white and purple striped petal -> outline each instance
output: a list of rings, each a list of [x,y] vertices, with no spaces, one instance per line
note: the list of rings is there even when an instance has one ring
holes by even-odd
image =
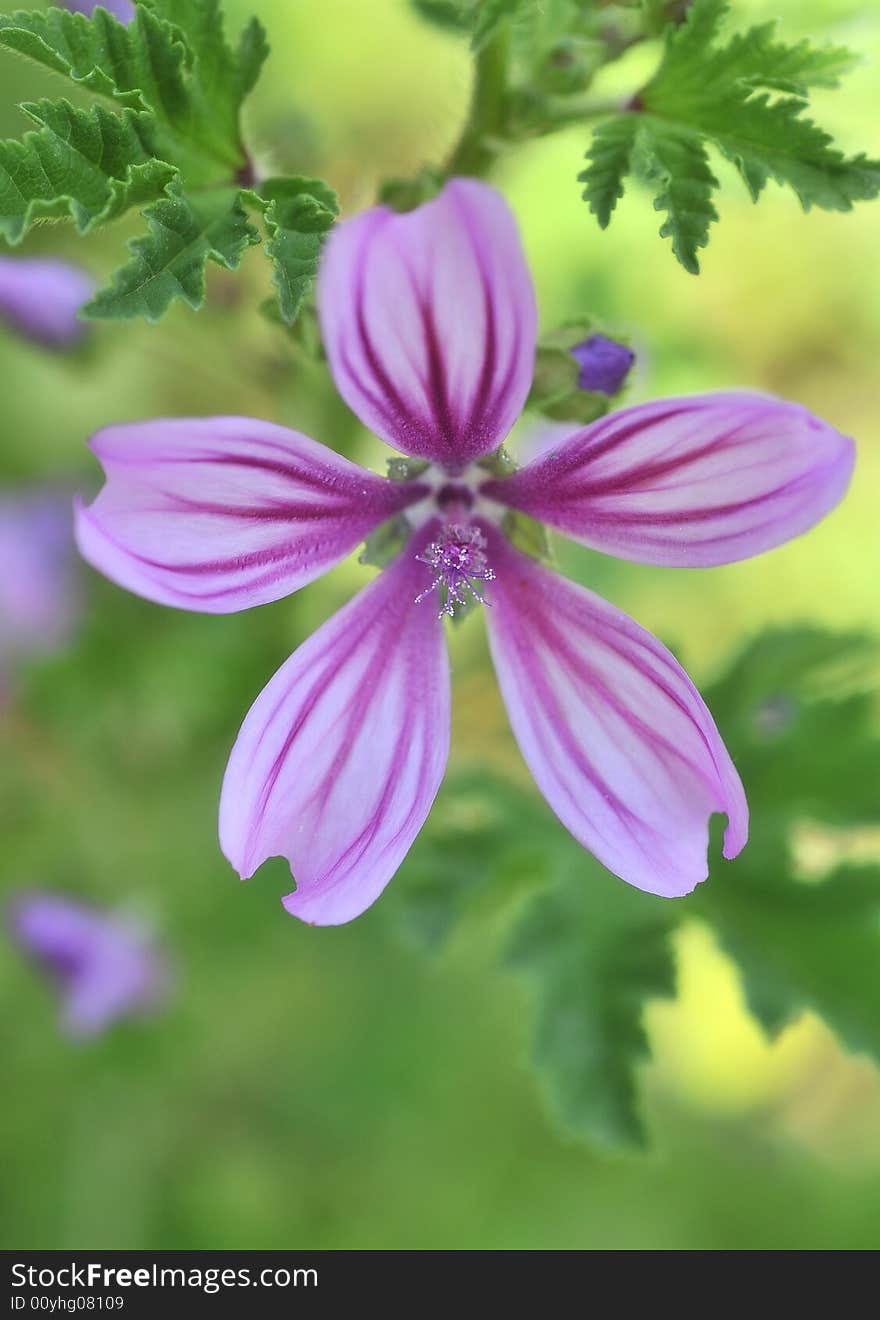
[[[298,887],[283,902],[288,911],[310,924],[335,925],[350,921],[372,904],[399,867],[427,815],[443,777],[448,754],[450,730],[449,668],[442,628],[433,609],[413,604],[424,581],[425,568],[414,556],[427,540],[425,531],[377,579],[303,643],[263,690],[248,714],[230,756],[220,803],[220,842],[226,857],[246,879],[269,857],[280,855],[288,859]]]
[[[527,513],[580,542],[620,558],[666,566],[705,567],[751,558],[808,530],[838,504],[848,486],[854,462],[854,443],[799,405],[753,394],[721,393],[649,403],[622,410],[587,427],[508,478],[486,482],[482,491],[492,498]]]
[[[534,293],[514,219],[498,192],[474,180],[454,179],[435,200],[403,215],[380,206],[338,226],[329,239],[319,279],[318,300],[324,341],[336,384],[346,402],[367,426],[403,453],[433,460],[454,471],[491,451],[503,441],[520,413],[531,385],[536,337],[536,313]]]
[[[94,1037],[122,1018],[147,1013],[158,1005],[169,988],[166,962],[147,931],[130,919],[96,909],[80,901],[61,894],[30,892],[16,896],[9,908],[9,928],[17,945],[46,971],[57,985],[62,997],[62,1027],[70,1036]]]
[[[94,503],[77,511],[77,541],[85,559],[115,582],[153,601],[191,610],[224,614],[276,600],[308,583],[341,560],[379,524],[422,496],[421,486],[391,482],[357,466],[305,436],[274,424],[247,418],[219,417],[152,421],[111,427],[96,435],[91,443],[108,479]]]
[[[492,653],[513,729],[525,760],[550,806],[570,832],[611,871],[642,890],[669,897],[685,895],[707,876],[708,819],[714,812],[727,814],[724,857],[735,857],[747,840],[748,811],[742,785],[709,712],[687,675],[665,647],[627,616],[592,593],[569,582],[518,552],[497,532],[490,530],[490,555],[497,574],[486,615]]]
[[[4,320],[22,336],[49,348],[68,348],[83,336],[86,326],[76,315],[94,292],[94,282],[86,272],[71,263],[52,258],[0,257],[0,319]]]

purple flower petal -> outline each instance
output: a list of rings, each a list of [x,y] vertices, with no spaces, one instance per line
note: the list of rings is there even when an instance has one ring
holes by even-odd
[[[127,24],[135,18],[135,9],[132,0],[62,0],[66,8],[90,17],[98,6],[103,8],[113,15],[123,24]]]
[[[854,462],[854,443],[798,405],[752,394],[726,393],[660,401],[622,410],[589,426],[508,478],[487,482],[482,489],[489,497],[521,510],[595,549],[626,559],[667,566],[704,567],[750,558],[806,531],[830,511],[846,492]]]
[[[613,396],[621,389],[635,359],[635,353],[624,344],[600,334],[594,334],[584,341],[572,347],[570,351],[580,367],[578,382],[580,388]]]
[[[164,961],[145,931],[131,921],[94,909],[83,903],[61,895],[28,892],[14,900],[9,911],[11,932],[18,946],[42,966],[56,982],[62,994],[62,1027],[73,1036],[94,1036],[121,1018],[142,1013],[155,1007],[167,989],[167,971]]]
[[[484,183],[456,178],[432,201],[409,213],[399,215],[380,207],[342,224],[331,235],[319,277],[318,300],[325,345],[338,390],[363,423],[403,453],[435,460],[455,470],[490,452],[502,442],[519,415],[531,385],[536,337],[536,311],[533,289],[513,217],[501,197]]]
[[[78,310],[92,297],[95,286],[93,280],[79,267],[60,260],[45,258],[0,257],[0,318],[5,320],[20,334],[47,347],[58,348],[70,346],[81,337],[86,327],[77,317]]]
[[[613,872],[638,888],[668,897],[685,895],[707,876],[708,818],[717,811],[728,815],[723,855],[733,858],[746,843],[748,814],[742,785],[704,702],[672,654],[633,620],[597,596],[569,582],[514,550],[497,531],[491,533],[490,556],[496,571],[487,618],[492,653],[509,716],[523,755],[549,805],[577,840]]]
[[[22,655],[47,653],[63,644],[77,623],[81,607],[77,557],[73,537],[73,522],[70,494],[50,489],[0,494],[0,670],[8,662]]]
[[[220,803],[220,838],[223,852],[246,879],[269,857],[283,854],[289,862],[298,886],[283,902],[289,912],[312,924],[336,925],[357,917],[378,897],[401,863],[425,819],[439,787],[447,761],[450,731],[449,669],[442,629],[433,608],[413,604],[426,572],[415,556],[430,537],[422,533],[379,577],[308,639],[275,675],[250,709],[230,756]]]
[[[307,437],[273,424],[248,418],[220,417],[145,422],[108,428],[95,436],[92,445],[106,473],[107,483],[91,506],[77,511],[77,541],[85,559],[115,582],[150,599],[181,608],[216,613],[231,612],[279,599],[314,579],[343,558],[379,524],[421,496],[421,486],[388,481],[353,464]]]

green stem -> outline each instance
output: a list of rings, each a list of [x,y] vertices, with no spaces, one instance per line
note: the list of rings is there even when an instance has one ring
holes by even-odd
[[[510,38],[507,24],[503,24],[477,55],[470,110],[463,132],[447,166],[447,174],[480,176],[486,173],[493,161],[496,152],[492,140],[503,136],[505,127],[508,65]]]
[[[626,100],[621,98],[616,100],[598,101],[570,101],[548,115],[547,121],[538,129],[538,136],[545,136],[580,123],[621,113],[628,108]]]

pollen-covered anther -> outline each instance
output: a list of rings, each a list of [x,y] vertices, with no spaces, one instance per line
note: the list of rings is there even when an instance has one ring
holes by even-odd
[[[436,591],[442,592],[443,604],[438,617],[454,615],[456,605],[465,606],[470,603],[463,593],[466,588],[479,604],[489,604],[474,583],[492,581],[496,574],[489,564],[485,552],[487,540],[478,528],[461,524],[446,524],[437,541],[430,543],[417,559],[435,571],[436,575],[430,586],[416,597],[415,603],[419,603]]]

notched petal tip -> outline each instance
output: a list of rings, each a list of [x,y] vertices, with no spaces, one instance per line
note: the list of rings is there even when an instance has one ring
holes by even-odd
[[[268,684],[248,713],[231,754],[220,798],[220,839],[223,852],[245,879],[270,857],[286,857],[298,887],[283,900],[286,911],[313,925],[337,925],[354,919],[374,901],[397,870],[428,813],[445,770],[450,726],[449,673],[442,628],[430,610],[421,610],[412,603],[424,570],[415,557],[434,529],[428,528],[371,584],[300,647]]]
[[[742,784],[710,714],[690,680],[670,652],[631,619],[600,598],[521,555],[496,532],[490,534],[490,548],[497,567],[493,611],[487,617],[492,654],[516,738],[525,759],[549,805],[572,834],[612,872],[642,890],[666,897],[683,897],[708,875],[709,821],[716,812],[728,815],[724,855],[735,856],[746,843],[748,811]]]

